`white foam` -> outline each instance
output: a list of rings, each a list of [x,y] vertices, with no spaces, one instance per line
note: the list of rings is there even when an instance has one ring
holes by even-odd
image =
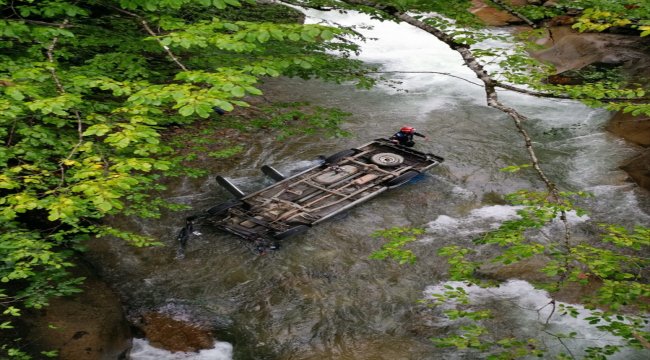
[[[433,221],[427,224],[428,234],[447,234],[452,233],[457,236],[466,236],[479,234],[488,231],[496,229],[505,221],[519,218],[517,211],[523,209],[523,206],[500,205],[491,205],[472,210],[467,216],[459,218],[455,218],[445,215],[440,215]],[[590,219],[587,215],[579,216],[574,210],[567,213],[567,221],[571,224],[581,223]],[[547,230],[553,230],[561,226],[560,221],[556,220],[551,222],[544,227]],[[421,240],[427,242],[433,239],[426,237]]]
[[[466,199],[470,199],[474,197],[476,195],[471,191],[466,189],[458,186],[454,186],[451,191],[455,196],[459,196],[462,197]]]
[[[489,219],[500,221],[504,221],[517,217],[517,211],[523,207],[519,206],[496,205],[488,206],[472,210],[469,217]]]
[[[130,360],[232,360],[233,356],[233,348],[231,344],[227,342],[222,342],[218,341],[214,343],[214,347],[210,349],[205,349],[198,352],[172,352],[151,346],[146,339],[135,338],[133,341],[133,345],[129,357]]]
[[[429,233],[448,233],[452,232],[456,234],[465,235],[470,235],[480,233],[490,229],[495,229],[504,221],[517,218],[518,216],[516,212],[523,207],[516,206],[498,205],[492,205],[472,210],[467,216],[459,219],[453,218],[446,215],[441,215],[427,225]]]
[[[320,23],[353,26],[355,31],[367,38],[361,45],[360,53],[354,57],[368,63],[381,64],[381,70],[387,72],[396,71],[396,73],[387,73],[383,76],[399,82],[398,89],[407,89],[411,95],[410,100],[436,109],[454,102],[445,101],[447,97],[456,99],[462,95],[464,102],[484,103],[483,89],[479,86],[463,86],[461,92],[457,91],[459,86],[450,84],[468,84],[460,79],[443,74],[450,74],[477,83],[475,74],[465,66],[461,56],[446,44],[427,33],[408,24],[372,19],[368,15],[350,11],[345,14],[333,11],[306,10],[306,23]],[[376,89],[395,94],[395,87],[379,83]]]
[[[460,221],[454,218],[444,215],[440,215],[436,220],[430,223],[429,224],[429,228],[432,229],[441,229],[439,230],[450,228],[456,228],[460,222]]]
[[[595,195],[593,200],[597,205],[598,211],[604,213],[600,216],[606,216],[611,223],[622,223],[634,219],[636,224],[643,225],[650,224],[650,214],[644,211],[638,195],[632,190],[637,185],[629,184],[622,185],[605,185],[595,186],[585,189]]]
[[[435,293],[441,293],[445,291],[445,286],[451,286],[454,288],[462,288],[468,295],[472,305],[479,305],[489,300],[506,300],[516,302],[519,308],[526,310],[537,310],[550,302],[550,299],[546,291],[536,289],[528,282],[521,280],[510,280],[497,287],[482,288],[478,286],[468,286],[466,283],[458,281],[450,281],[437,285],[426,287],[424,293],[426,298],[432,298],[431,295]],[[550,314],[551,308],[540,312],[544,319]],[[451,308],[456,305],[453,301],[440,306],[447,308]],[[560,315],[556,313],[552,319],[557,319]]]
[[[483,288],[476,286],[467,286],[464,282],[452,281],[433,286],[428,286],[424,292],[425,298],[433,299],[432,294],[442,293],[446,290],[444,286],[460,287],[467,292],[469,299],[469,306],[475,310],[489,308],[497,310],[492,312],[495,316],[505,318],[517,331],[519,339],[534,338],[545,344],[551,353],[566,352],[562,345],[553,336],[549,336],[546,332],[568,334],[572,332],[576,333],[575,339],[566,339],[562,340],[573,350],[579,352],[590,346],[619,345],[623,344],[620,339],[608,333],[598,330],[595,325],[591,325],[584,319],[592,313],[580,305],[574,305],[556,301],[554,310],[547,292],[533,287],[530,283],[520,280],[510,280],[497,287]],[[627,359],[638,358],[639,354],[629,348],[611,358]],[[577,318],[562,314],[559,310],[561,306],[572,306],[578,313]],[[438,326],[452,326],[460,321],[441,320],[434,323]],[[457,306],[452,302],[439,305],[443,309],[451,309]],[[496,327],[492,329],[495,333],[501,332],[511,334],[510,330]],[[490,320],[482,323],[489,328]],[[548,318],[548,325],[545,324]]]

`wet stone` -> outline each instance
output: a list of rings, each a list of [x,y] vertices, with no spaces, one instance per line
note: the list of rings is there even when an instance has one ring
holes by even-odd
[[[208,349],[214,346],[214,339],[211,330],[205,328],[201,326],[175,319],[165,314],[152,312],[143,315],[141,329],[151,345],[160,348],[173,352],[196,352],[202,349]]]

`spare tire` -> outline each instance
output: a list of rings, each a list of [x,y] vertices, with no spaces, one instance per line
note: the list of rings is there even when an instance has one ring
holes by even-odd
[[[381,166],[392,167],[397,166],[403,163],[404,159],[401,155],[396,154],[392,153],[379,153],[371,156],[371,162],[377,165]]]

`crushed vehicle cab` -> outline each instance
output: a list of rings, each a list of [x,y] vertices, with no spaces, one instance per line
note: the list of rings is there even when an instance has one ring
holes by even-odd
[[[438,156],[398,145],[386,139],[378,139],[352,149],[345,150],[325,158],[324,162],[288,178],[266,164],[261,170],[277,182],[270,186],[250,194],[245,194],[224,177],[217,176],[217,182],[234,195],[237,199],[214,206],[198,215],[187,218],[186,224],[177,238],[183,248],[192,230],[193,221],[204,219],[222,229],[246,239],[259,251],[277,248],[279,241],[307,230],[311,227],[326,220],[378,195],[385,191],[405,184],[423,172],[441,163],[444,159]]]

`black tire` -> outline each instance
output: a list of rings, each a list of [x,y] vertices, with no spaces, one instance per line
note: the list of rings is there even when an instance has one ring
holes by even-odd
[[[284,231],[274,234],[273,237],[278,240],[280,240],[293,236],[306,232],[310,227],[306,225],[296,225]]]
[[[402,164],[404,160],[403,156],[393,153],[379,153],[371,156],[371,162],[377,165],[387,167],[393,167]]]
[[[325,159],[325,164],[335,164],[345,157],[348,157],[355,154],[356,152],[355,150],[351,149],[347,149],[334,154],[330,156]]]
[[[233,184],[227,179],[221,176],[216,176],[216,180],[219,185],[220,185],[238,199],[239,199],[245,196],[245,195],[246,194]]]
[[[231,200],[226,202],[225,202],[212,207],[207,210],[206,209],[206,213],[212,216],[220,215],[224,213],[229,209],[233,207],[238,206],[242,204],[242,202],[238,200]]]
[[[420,172],[415,170],[410,170],[394,178],[387,180],[384,185],[390,188],[394,188],[402,185],[408,182],[420,174]]]
[[[261,167],[261,171],[272,179],[276,181],[281,181],[285,179],[286,179],[286,177],[276,169],[268,165],[265,165]]]

